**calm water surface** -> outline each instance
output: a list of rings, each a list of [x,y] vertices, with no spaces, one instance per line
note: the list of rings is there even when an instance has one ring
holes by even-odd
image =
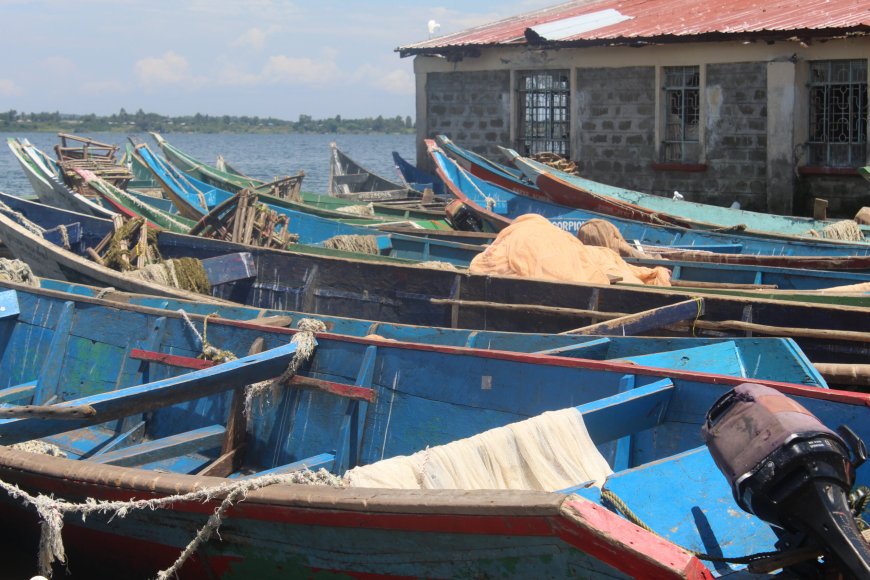
[[[371,134],[358,135],[300,134],[253,135],[243,134],[205,134],[165,133],[164,137],[175,146],[206,163],[213,164],[218,154],[223,155],[226,161],[237,169],[253,177],[267,179],[304,170],[303,190],[325,194],[329,169],[329,143],[335,141],[343,152],[371,171],[393,181],[397,181],[397,173],[392,160],[392,151],[397,151],[403,158],[415,163],[415,135],[393,135]],[[38,148],[54,157],[54,146],[60,142],[56,133],[0,133],[3,141],[0,152],[0,191],[19,195],[32,193],[29,183],[11,152],[5,144],[8,137],[26,138]],[[124,147],[127,135],[122,133],[87,133],[87,137]],[[160,154],[156,143],[148,134],[137,134],[156,153]]]

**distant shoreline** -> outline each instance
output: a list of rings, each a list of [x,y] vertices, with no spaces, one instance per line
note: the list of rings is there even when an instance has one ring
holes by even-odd
[[[0,131],[7,132],[25,131],[32,132],[62,132],[73,133],[116,132],[122,133],[155,131],[168,133],[245,134],[413,134],[417,131],[411,116],[386,118],[382,116],[353,119],[346,119],[339,116],[323,119],[314,119],[308,115],[301,114],[296,122],[269,117],[263,118],[256,116],[215,116],[199,114],[173,117],[139,111],[131,114],[122,109],[119,113],[106,116],[63,114],[59,112],[23,113],[13,110],[0,113]]]

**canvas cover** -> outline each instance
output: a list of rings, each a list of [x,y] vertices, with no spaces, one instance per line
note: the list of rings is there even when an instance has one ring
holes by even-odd
[[[504,229],[487,249],[472,260],[468,271],[475,274],[505,275],[567,282],[609,284],[611,276],[620,278],[625,283],[670,286],[670,270],[661,267],[649,268],[627,264],[612,248],[588,245],[549,222],[546,218],[535,214],[526,214],[515,219],[511,225]]]

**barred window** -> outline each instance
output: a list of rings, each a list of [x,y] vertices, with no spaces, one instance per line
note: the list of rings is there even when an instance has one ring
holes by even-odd
[[[688,66],[686,67],[664,67],[663,72],[664,137],[661,150],[662,162],[697,163],[700,157],[699,131],[700,113],[700,66]]]
[[[529,155],[544,152],[553,152],[567,157],[570,153],[570,86],[568,70],[519,73],[518,84],[518,129],[517,148],[522,154]]]
[[[810,62],[809,89],[809,119],[808,164],[812,166],[841,167],[856,167],[865,163],[867,150],[868,97],[867,84],[867,60],[835,60]]]

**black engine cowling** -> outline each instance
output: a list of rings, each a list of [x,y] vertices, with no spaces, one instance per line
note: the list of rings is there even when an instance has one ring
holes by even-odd
[[[866,459],[866,450],[862,442],[847,427],[841,427],[838,434],[827,427],[801,405],[773,388],[747,383],[738,386],[718,400],[708,412],[702,433],[715,462],[730,484],[736,502],[744,509],[772,525],[780,538],[786,538],[790,549],[814,544],[845,574],[860,578],[870,578],[870,549],[857,528],[847,497],[854,482],[856,467]]]

